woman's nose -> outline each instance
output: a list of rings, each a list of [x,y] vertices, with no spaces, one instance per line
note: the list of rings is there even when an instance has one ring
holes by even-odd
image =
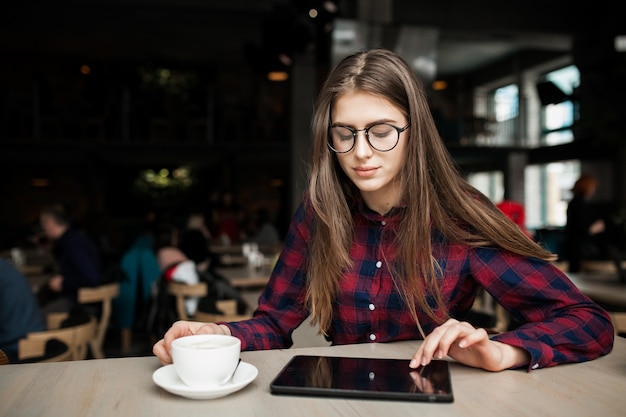
[[[371,156],[373,150],[369,144],[365,132],[359,131],[356,136],[355,139],[354,151],[356,156],[360,158],[363,158]]]

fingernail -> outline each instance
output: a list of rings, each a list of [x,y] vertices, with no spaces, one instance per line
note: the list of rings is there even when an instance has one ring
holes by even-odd
[[[421,365],[424,366],[428,365],[427,364],[427,361],[425,357],[423,357],[421,361]]]
[[[467,344],[466,341],[462,341],[459,343],[459,347],[462,348],[466,347]]]
[[[437,359],[441,359],[443,358],[443,354],[442,351],[438,351],[437,354]]]
[[[409,364],[409,367],[414,368],[418,367],[416,366],[418,365],[416,360],[414,359],[412,359]]]

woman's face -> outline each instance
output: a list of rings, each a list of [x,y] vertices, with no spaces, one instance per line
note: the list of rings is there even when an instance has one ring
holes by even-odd
[[[386,152],[377,151],[371,147],[366,139],[364,131],[359,131],[353,148],[348,153],[337,153],[338,162],[345,173],[358,188],[369,208],[381,214],[385,214],[393,207],[398,205],[401,193],[399,182],[399,173],[404,163],[406,143],[408,136],[408,131],[401,132],[397,146]],[[401,128],[405,127],[408,121],[400,109],[383,97],[360,91],[352,91],[339,96],[332,107],[331,116],[332,126],[348,126],[355,130],[363,129],[378,123],[386,123]]]

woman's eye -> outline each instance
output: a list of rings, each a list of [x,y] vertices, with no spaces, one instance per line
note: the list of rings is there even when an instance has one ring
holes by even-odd
[[[351,131],[348,129],[341,127],[336,127],[332,129],[334,129],[335,135],[336,138],[342,141],[346,141],[351,140],[353,139],[353,135]]]
[[[390,126],[386,125],[373,125],[369,130],[370,137],[371,136],[373,136],[377,138],[385,138],[391,134],[393,129]]]

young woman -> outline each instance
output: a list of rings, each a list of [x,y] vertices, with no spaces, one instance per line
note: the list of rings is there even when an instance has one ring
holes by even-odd
[[[163,364],[171,363],[170,348],[174,338],[195,333],[224,333],[240,337],[243,350],[283,348],[292,345],[291,333],[309,316],[331,343],[340,344],[425,339],[411,360],[412,368],[447,355],[464,364],[492,371],[523,367],[530,369],[593,359],[612,350],[614,334],[609,315],[578,290],[550,261],[556,257],[534,243],[488,199],[462,179],[436,130],[421,83],[403,59],[387,50],[376,49],[347,56],[330,74],[318,98],[312,122],[313,141],[309,188],[294,216],[282,252],[252,319],[230,323],[176,322],[152,350]],[[470,310],[479,287],[489,292],[521,325],[515,329],[489,337],[486,331],[463,321],[463,316]]]

